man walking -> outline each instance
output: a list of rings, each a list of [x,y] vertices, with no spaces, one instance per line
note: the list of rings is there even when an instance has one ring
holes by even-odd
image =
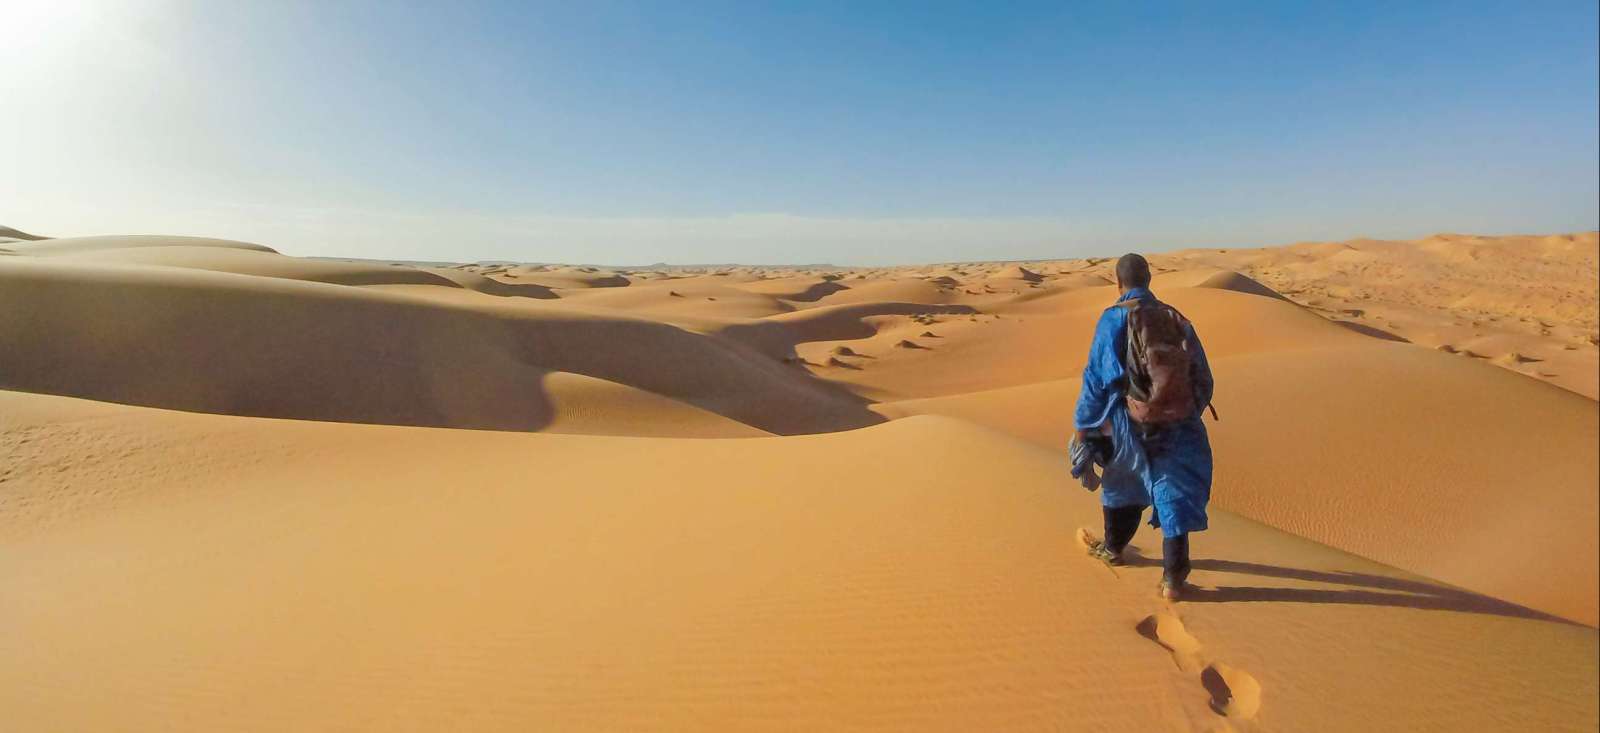
[[[1122,553],[1132,539],[1145,509],[1154,506],[1150,524],[1163,532],[1163,575],[1159,589],[1162,597],[1173,601],[1182,595],[1190,569],[1189,534],[1207,529],[1206,511],[1212,479],[1212,455],[1201,412],[1211,403],[1214,384],[1205,353],[1192,325],[1177,310],[1156,299],[1149,287],[1151,276],[1147,261],[1136,253],[1119,259],[1116,270],[1120,296],[1117,303],[1103,312],[1096,327],[1075,413],[1076,442],[1110,438],[1109,461],[1101,481],[1104,522],[1104,540],[1089,542],[1089,554],[1111,565],[1122,565]]]

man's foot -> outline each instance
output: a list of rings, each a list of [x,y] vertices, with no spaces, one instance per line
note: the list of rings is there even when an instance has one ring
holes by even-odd
[[[1175,583],[1168,579],[1164,579],[1160,582],[1159,589],[1160,596],[1165,600],[1172,601],[1180,600],[1184,591],[1188,588],[1187,583]]]
[[[1090,556],[1103,562],[1110,566],[1122,566],[1124,563],[1121,553],[1112,552],[1103,542],[1098,541],[1094,541],[1087,544],[1087,552]]]

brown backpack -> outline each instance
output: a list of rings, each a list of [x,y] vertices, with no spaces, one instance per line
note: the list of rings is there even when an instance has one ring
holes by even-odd
[[[1126,400],[1131,419],[1146,425],[1170,424],[1186,419],[1197,411],[1196,398],[1191,378],[1191,357],[1187,335],[1187,320],[1175,308],[1155,300],[1134,299],[1118,305],[1128,309],[1124,366],[1127,376]]]

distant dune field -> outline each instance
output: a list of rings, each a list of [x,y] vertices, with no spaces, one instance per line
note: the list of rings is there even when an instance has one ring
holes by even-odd
[[[0,718],[21,730],[415,730],[642,729],[1593,730],[1600,722],[1600,407],[1600,245],[1595,234],[1293,244],[1279,248],[1190,250],[1152,256],[1155,292],[1194,320],[1218,377],[1213,529],[1194,538],[1196,595],[1175,605],[1157,599],[1155,560],[1113,570],[1084,558],[1074,532],[1099,526],[1098,500],[1067,477],[1064,450],[1094,318],[1117,297],[1108,258],[887,268],[641,268],[500,264],[436,266],[293,258],[258,244],[186,237],[122,236],[44,239],[0,227],[0,629]],[[1134,543],[1150,559],[1161,551],[1148,528]]]

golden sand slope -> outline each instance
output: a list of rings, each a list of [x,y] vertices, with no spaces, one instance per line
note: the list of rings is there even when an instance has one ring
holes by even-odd
[[[847,434],[748,441],[694,441],[470,432],[193,415],[15,394],[4,399],[5,435],[52,442],[51,463],[12,472],[8,492],[65,510],[49,520],[9,507],[0,517],[0,573],[9,601],[0,608],[0,703],[14,729],[30,730],[285,729],[829,729],[833,728],[1147,730],[1341,730],[1405,728],[1579,730],[1596,722],[1595,631],[1546,620],[1220,513],[1194,577],[1207,591],[1175,607],[1154,598],[1155,566],[1108,569],[1082,556],[1071,528],[1098,523],[1095,498],[1067,484],[1060,456],[954,420],[920,417]],[[175,461],[171,451],[201,453],[202,462]],[[206,435],[205,449],[182,437]]]
[[[1220,423],[1210,422],[1218,469],[1213,504],[1345,550],[1594,625],[1600,592],[1600,550],[1596,539],[1599,423],[1594,402],[1497,368],[1343,330],[1284,301],[1226,291],[1174,289],[1160,293],[1197,320],[1217,376]],[[837,379],[861,382],[886,401],[874,408],[893,418],[908,414],[945,414],[990,425],[1048,447],[1061,448],[1078,390],[1077,372],[1091,334],[1093,320],[1107,299],[1063,296],[1057,314],[1045,315],[1046,301],[1033,301],[1030,312],[985,325],[959,321],[934,325],[958,344],[913,353],[851,342],[855,351],[884,355],[858,370],[837,370]],[[974,375],[982,375],[995,386],[983,390]],[[910,385],[919,391],[889,394]]]
[[[1166,267],[1185,270],[1201,264],[1242,271],[1312,309],[1373,335],[1400,339],[1471,359],[1480,359],[1594,398],[1600,397],[1600,367],[1595,346],[1600,339],[1600,242],[1595,231],[1571,235],[1500,237],[1441,235],[1411,242],[1364,240],[1336,243],[1313,243],[1261,250],[1187,251],[1158,259]]]
[[[1194,251],[1156,257],[1158,292],[1198,323],[1219,378],[1213,530],[1195,538],[1199,594],[1173,607],[1153,600],[1154,567],[1110,570],[1083,560],[1072,530],[1098,524],[1097,502],[1065,479],[1061,450],[1094,317],[1115,297],[1107,259],[848,270],[805,268],[618,269],[532,265],[433,267],[284,257],[263,246],[188,237],[96,237],[5,243],[0,268],[0,457],[0,629],[0,706],[26,730],[212,728],[808,728],[1369,730],[1394,728],[1593,730],[1598,641],[1594,626],[1600,618],[1598,411],[1573,369],[1594,360],[1593,311],[1577,307],[1595,260],[1594,235]],[[1477,357],[1433,348],[1418,325],[1478,317]]]

